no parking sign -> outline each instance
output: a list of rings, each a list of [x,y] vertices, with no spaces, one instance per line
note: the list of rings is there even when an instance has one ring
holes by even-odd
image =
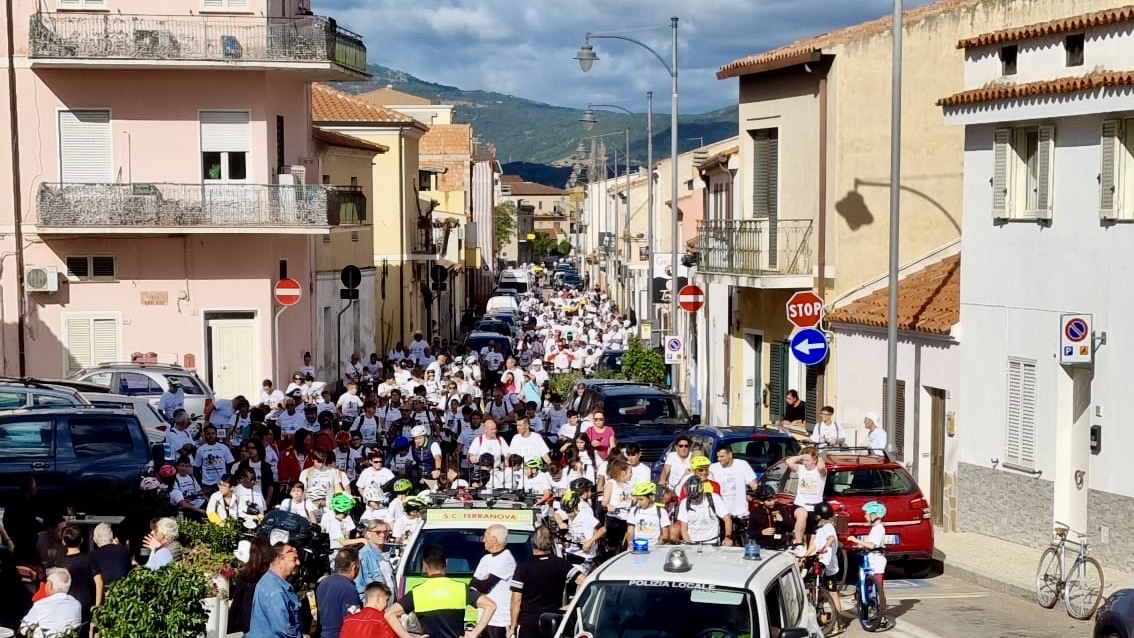
[[[664,353],[665,363],[669,365],[675,364],[679,364],[683,361],[684,349],[683,338],[675,336],[667,336],[664,341]]]

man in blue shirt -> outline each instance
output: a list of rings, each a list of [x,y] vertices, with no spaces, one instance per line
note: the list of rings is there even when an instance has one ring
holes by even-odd
[[[272,559],[269,569],[257,584],[254,595],[249,631],[245,634],[246,638],[302,638],[302,631],[299,598],[288,581],[298,570],[300,562],[296,548],[285,543],[272,546]]]
[[[355,585],[360,597],[364,597],[366,589],[372,582],[378,582],[384,584],[391,591],[396,591],[394,584],[394,570],[385,551],[385,544],[389,539],[391,532],[389,524],[381,520],[371,520],[366,524],[365,535],[367,542],[359,551],[359,557],[360,571],[355,580]]]
[[[340,549],[335,558],[335,572],[321,581],[316,590],[316,598],[320,630],[319,638],[339,638],[344,618],[361,610],[362,602],[355,588],[354,580],[359,572],[359,557],[357,547],[348,546]]]

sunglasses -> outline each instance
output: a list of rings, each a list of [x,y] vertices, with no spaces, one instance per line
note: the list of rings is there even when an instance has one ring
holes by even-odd
[[[687,444],[679,444],[675,447],[680,448],[687,448],[690,446]]]

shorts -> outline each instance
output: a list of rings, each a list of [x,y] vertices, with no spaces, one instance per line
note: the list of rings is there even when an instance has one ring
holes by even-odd
[[[828,591],[837,593],[841,588],[836,580],[835,575],[823,575],[820,579],[822,586]]]

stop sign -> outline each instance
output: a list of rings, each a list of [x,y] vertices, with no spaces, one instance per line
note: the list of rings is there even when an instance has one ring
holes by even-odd
[[[801,291],[793,294],[786,304],[786,312],[788,321],[798,328],[810,328],[816,326],[822,318],[824,305],[822,299],[812,291]]]
[[[291,278],[285,278],[276,283],[274,290],[274,297],[278,304],[285,306],[292,306],[299,302],[302,296],[302,288],[299,282]]]
[[[681,308],[688,312],[695,312],[704,306],[705,300],[704,291],[698,286],[690,284],[683,287],[679,290],[678,297],[678,302]]]

